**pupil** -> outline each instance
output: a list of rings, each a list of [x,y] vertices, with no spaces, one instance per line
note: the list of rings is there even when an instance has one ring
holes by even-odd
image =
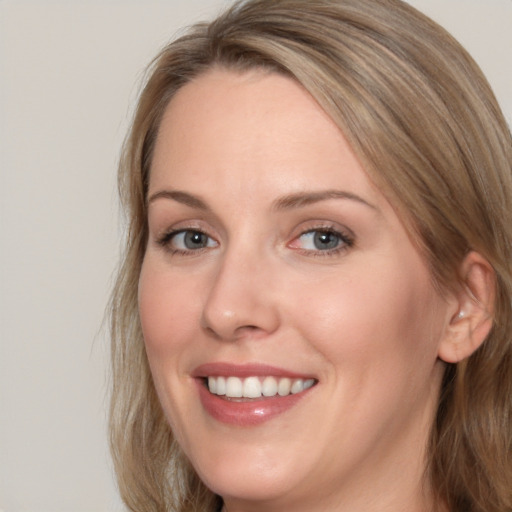
[[[197,249],[198,247],[202,247],[206,246],[205,236],[203,233],[191,231],[186,233],[184,241],[185,245],[188,249]]]
[[[337,236],[333,233],[327,232],[316,232],[314,238],[314,242],[316,247],[320,249],[332,249],[337,247],[339,241]]]

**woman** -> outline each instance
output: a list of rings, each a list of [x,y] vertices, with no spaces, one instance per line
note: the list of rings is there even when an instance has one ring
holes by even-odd
[[[112,449],[121,493],[130,510],[323,511],[511,511],[512,281],[511,267],[512,145],[509,131],[488,84],[471,58],[445,31],[400,0],[254,0],[238,4],[209,25],[198,25],[163,50],[153,63],[123,153],[120,169],[120,190],[128,215],[127,248],[112,301],[113,391],[111,414]]]

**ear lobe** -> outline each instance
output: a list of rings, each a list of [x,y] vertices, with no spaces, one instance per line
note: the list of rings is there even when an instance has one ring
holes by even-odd
[[[453,312],[448,325],[439,346],[439,358],[449,363],[456,363],[470,356],[484,342],[492,327],[493,319],[495,292],[495,273],[489,262],[478,253],[472,250],[465,258],[461,266],[462,287],[456,295],[456,302],[457,310]]]

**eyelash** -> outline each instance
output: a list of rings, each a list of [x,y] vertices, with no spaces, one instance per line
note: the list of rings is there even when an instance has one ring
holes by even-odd
[[[346,251],[355,245],[355,238],[353,235],[341,230],[337,227],[330,225],[322,225],[320,226],[316,226],[301,232],[298,236],[294,238],[290,245],[305,235],[317,233],[324,234],[333,235],[338,238],[339,244],[335,247],[331,249],[327,249],[323,250],[319,249],[314,250],[302,249],[297,246],[296,250],[311,257],[332,257]]]
[[[162,247],[172,255],[185,256],[197,255],[201,253],[209,248],[208,246],[195,249],[180,249],[172,247],[171,243],[175,237],[181,234],[187,234],[187,233],[203,235],[209,240],[215,240],[202,230],[194,228],[185,228],[183,229],[171,230],[171,231],[164,233],[161,237],[157,239],[157,244]]]
[[[343,252],[354,246],[355,240],[354,236],[330,225],[321,225],[323,226],[314,227],[301,232],[298,236],[296,236],[288,246],[307,256],[320,257],[325,257],[334,256]],[[210,241],[218,242],[201,229],[187,228],[168,231],[156,240],[157,244],[173,255],[184,256],[188,256],[197,255],[209,249],[208,245],[205,247],[200,247],[196,249],[179,249],[172,247],[171,243],[175,237],[181,234],[197,234],[205,236]],[[323,249],[302,249],[298,247],[295,248],[291,245],[305,235],[317,233],[332,235],[338,238],[339,244],[334,248],[322,250]]]

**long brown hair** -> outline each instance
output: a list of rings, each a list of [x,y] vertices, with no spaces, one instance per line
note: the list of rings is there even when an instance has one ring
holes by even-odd
[[[221,502],[199,480],[176,444],[157,399],[145,353],[137,306],[137,285],[147,237],[145,200],[155,139],[165,107],[179,88],[215,65],[236,70],[263,68],[290,76],[307,89],[343,132],[368,172],[400,214],[430,266],[434,282],[443,290],[458,284],[458,268],[469,250],[476,250],[488,260],[495,271],[497,290],[492,331],[480,349],[465,361],[446,367],[437,416],[431,432],[426,478],[440,503],[445,503],[452,512],[511,512],[512,503],[512,145],[510,132],[487,81],[466,51],[442,28],[400,0],[251,0],[239,2],[211,23],[193,26],[184,36],[165,47],[152,64],[123,150],[119,171],[119,189],[127,217],[126,247],[111,302],[113,384],[110,420],[112,451],[121,494],[130,509],[136,511],[213,511]]]

